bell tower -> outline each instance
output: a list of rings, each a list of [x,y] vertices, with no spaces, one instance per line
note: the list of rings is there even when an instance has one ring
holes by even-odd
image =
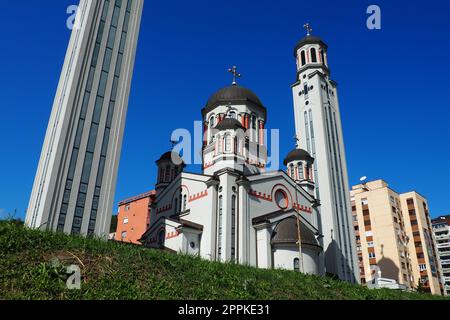
[[[298,148],[305,150],[315,161],[311,163],[315,197],[321,201],[320,212],[325,255],[326,272],[346,281],[355,282],[359,281],[359,271],[356,252],[356,244],[350,208],[349,187],[345,151],[337,89],[337,83],[330,78],[330,73],[328,57],[328,46],[321,38],[312,35],[312,29],[310,24],[305,24],[306,36],[297,43],[294,50],[294,55],[296,62],[296,81],[292,86],[296,132],[296,136],[303,137],[299,143]]]

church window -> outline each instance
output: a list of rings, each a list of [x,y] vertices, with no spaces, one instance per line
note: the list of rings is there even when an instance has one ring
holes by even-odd
[[[312,48],[311,51],[311,58],[313,63],[316,63],[317,61],[317,53],[315,48]]]
[[[187,207],[187,195],[184,195],[183,198],[183,212],[186,211]]]
[[[257,120],[256,116],[252,116],[252,129],[256,130],[257,128]]]
[[[276,203],[280,209],[287,209],[289,204],[288,197],[285,191],[284,191],[280,189],[275,192],[275,199]]]
[[[297,165],[298,166],[299,178],[301,180],[305,179],[304,178],[303,165],[303,164],[299,162]]]
[[[301,54],[301,66],[304,66],[306,63],[306,58],[305,51],[302,51]]]
[[[227,152],[227,153],[231,152],[232,139],[231,135],[227,134],[224,139],[225,141],[225,152]]]
[[[162,246],[164,244],[165,236],[165,230],[160,230],[158,234],[158,245]]]
[[[295,258],[293,262],[294,270],[294,271],[299,272],[300,270],[300,262],[299,258]]]
[[[321,61],[324,65],[325,63],[324,51],[322,50],[320,51]]]
[[[291,163],[290,168],[290,177],[293,179],[295,179],[294,172],[294,167]]]
[[[168,166],[170,165],[166,166],[165,175],[165,182],[169,182],[170,180],[170,166]]]
[[[222,238],[223,218],[223,196],[220,196],[219,199],[219,212],[218,231],[218,257],[219,261],[221,260],[222,256]]]
[[[231,227],[231,260],[234,261],[236,257],[236,209],[236,196],[234,195],[232,196],[231,211],[231,218],[232,222]]]

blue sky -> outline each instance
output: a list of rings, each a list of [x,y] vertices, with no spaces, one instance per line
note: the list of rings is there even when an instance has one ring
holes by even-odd
[[[211,94],[231,81],[227,68],[236,64],[244,76],[239,82],[254,91],[268,108],[268,128],[281,128],[281,157],[293,147],[294,125],[291,86],[295,78],[294,44],[304,36],[303,23],[310,21],[316,34],[328,43],[332,78],[338,82],[348,164],[350,184],[356,184],[361,176],[366,175],[371,180],[383,177],[398,192],[416,190],[427,197],[433,216],[450,213],[450,125],[450,102],[445,96],[449,91],[450,53],[449,2],[444,0],[416,1],[267,1],[154,1],[146,0],[123,147],[117,189],[116,201],[153,189],[156,171],[154,161],[170,147],[170,135],[175,128],[193,129],[193,120],[201,120],[200,111]],[[77,4],[76,0],[5,1],[0,12],[0,28],[3,32],[0,54],[0,216],[17,209],[18,217],[24,217],[70,33],[66,26],[68,5]],[[366,27],[366,8],[371,4],[380,5],[382,12],[382,31],[369,31]]]

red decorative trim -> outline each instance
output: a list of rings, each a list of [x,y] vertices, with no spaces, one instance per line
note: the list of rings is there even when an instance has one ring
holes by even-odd
[[[189,202],[192,202],[208,196],[208,190],[206,190],[202,192],[189,197]]]
[[[266,193],[259,192],[254,190],[249,190],[248,194],[251,196],[267,201],[272,202],[273,200],[271,196],[266,194]]]
[[[216,163],[212,162],[210,163],[205,163],[203,167],[203,169],[207,169],[211,167]]]
[[[299,211],[302,211],[303,212],[312,214],[312,208],[307,207],[296,203],[294,203],[293,206],[293,208]]]
[[[169,204],[165,206],[157,209],[156,212],[157,215],[170,210],[172,209],[172,204]]]
[[[173,231],[175,232],[171,232],[167,233],[166,238],[166,240],[178,237],[181,234],[177,231]]]

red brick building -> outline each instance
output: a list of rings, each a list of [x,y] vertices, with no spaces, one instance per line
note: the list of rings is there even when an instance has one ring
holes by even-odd
[[[115,240],[125,242],[132,243],[140,245],[141,244],[138,240],[146,231],[150,224],[150,205],[154,199],[155,191],[151,191],[119,202],[119,208],[117,226]]]

